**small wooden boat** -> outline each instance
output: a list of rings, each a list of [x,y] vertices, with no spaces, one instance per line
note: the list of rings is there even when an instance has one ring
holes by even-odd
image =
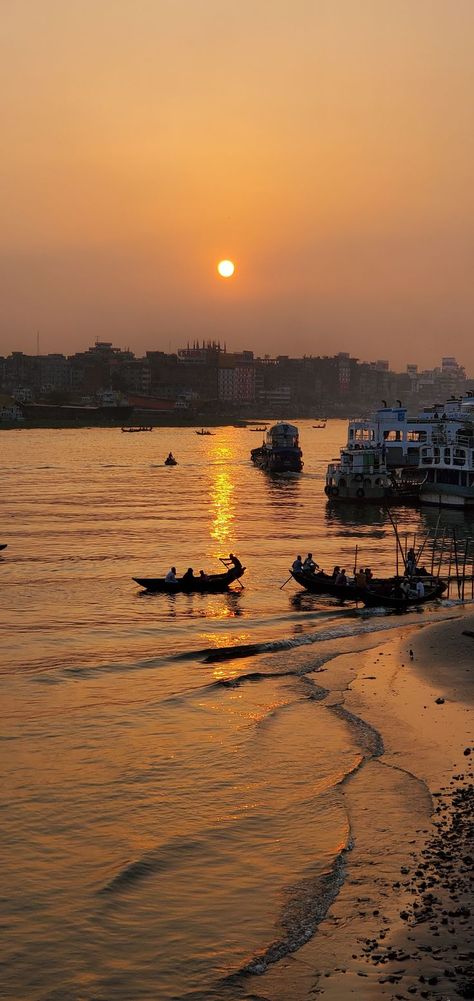
[[[154,428],[151,426],[136,426],[132,427],[122,427],[121,429],[123,433],[134,433],[151,432]]]
[[[260,427],[253,427],[246,429],[252,432],[265,433],[267,430],[267,425]]]
[[[336,598],[343,601],[360,602],[367,606],[374,607],[382,606],[401,609],[425,603],[442,596],[448,585],[440,578],[434,578],[428,575],[420,578],[423,582],[425,587],[425,593],[421,598],[415,594],[404,596],[400,591],[400,583],[403,578],[398,577],[378,579],[374,579],[368,587],[360,587],[352,582],[345,584],[336,584],[332,577],[323,572],[313,573],[306,571],[299,572],[291,570],[291,575],[296,582],[307,591]]]
[[[214,433],[202,428],[201,430],[196,430],[195,434],[202,436],[212,436],[215,434]]]
[[[184,593],[192,593],[196,592],[205,593],[215,593],[224,592],[228,589],[230,584],[241,577],[245,571],[245,566],[241,570],[231,569],[225,573],[209,575],[205,578],[195,577],[190,580],[183,581],[181,577],[174,582],[169,582],[162,578],[134,578],[132,579],[149,592],[161,592],[171,594],[183,592]]]
[[[176,459],[173,457],[168,456],[164,461],[164,465],[169,466],[175,466],[178,464]]]
[[[314,430],[315,429],[324,429],[326,426],[326,422],[321,422],[317,424],[312,426]]]
[[[6,549],[8,544],[0,544],[0,550],[2,550]]]

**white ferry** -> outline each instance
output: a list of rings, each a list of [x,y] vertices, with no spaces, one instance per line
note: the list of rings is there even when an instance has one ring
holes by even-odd
[[[420,503],[443,507],[474,508],[474,393],[468,393],[465,397],[452,398],[444,404],[423,408],[416,417],[409,417],[400,400],[397,407],[388,407],[385,403],[370,419],[356,420],[349,423],[347,445],[341,451],[341,458],[329,464],[326,479],[326,493],[333,498],[341,495],[341,477],[346,491],[349,483],[351,497],[356,483],[357,489],[370,499],[376,499],[372,492],[378,487],[381,496],[389,496],[386,476],[393,483],[405,483],[411,478],[420,482]],[[355,499],[362,499],[362,494],[356,495]],[[365,454],[369,458],[363,466]]]

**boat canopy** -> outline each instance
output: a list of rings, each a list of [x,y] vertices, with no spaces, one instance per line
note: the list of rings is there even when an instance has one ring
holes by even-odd
[[[298,447],[298,429],[293,425],[282,422],[271,427],[267,432],[266,441],[267,445],[275,446]]]

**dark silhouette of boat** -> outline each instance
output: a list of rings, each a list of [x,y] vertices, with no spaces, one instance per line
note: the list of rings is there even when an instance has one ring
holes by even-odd
[[[0,550],[2,550],[6,549],[8,544],[0,544]]]
[[[176,459],[172,456],[168,456],[164,461],[164,464],[168,466],[175,466],[178,464]]]
[[[213,436],[215,432],[210,432],[209,430],[201,428],[203,429],[199,430],[196,430],[195,434],[202,436]]]
[[[179,578],[174,582],[169,582],[164,578],[133,578],[140,586],[151,592],[160,592],[172,594],[181,592],[186,593],[200,592],[205,593],[209,592],[214,593],[225,592],[233,582],[241,577],[245,571],[245,566],[239,570],[232,568],[224,573],[209,575],[204,578],[198,577],[185,580]]]
[[[296,582],[307,591],[318,594],[331,596],[343,601],[359,602],[371,607],[386,606],[384,607],[403,609],[416,605],[420,605],[440,597],[445,592],[447,585],[441,578],[435,578],[428,575],[420,575],[415,579],[422,579],[426,591],[422,597],[415,594],[406,596],[400,590],[401,577],[373,579],[368,587],[361,587],[352,582],[345,584],[336,584],[333,578],[322,571],[317,573],[290,570],[291,575]]]
[[[266,439],[260,447],[251,450],[251,460],[258,466],[268,472],[274,473],[295,472],[301,472],[303,466],[302,451],[299,445],[298,429],[293,425],[282,422],[271,427],[266,434]]]
[[[122,427],[121,429],[123,433],[134,433],[151,432],[154,428],[151,426],[134,426],[130,427]]]

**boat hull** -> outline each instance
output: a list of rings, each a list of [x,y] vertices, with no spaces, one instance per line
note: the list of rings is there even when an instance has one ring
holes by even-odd
[[[300,449],[279,449],[263,447],[251,450],[251,459],[254,464],[265,471],[274,473],[297,472],[301,472],[303,468],[302,453]]]
[[[232,570],[222,574],[210,575],[205,581],[198,577],[190,581],[183,581],[182,578],[173,583],[167,581],[163,578],[132,578],[136,582],[148,592],[173,594],[180,593],[216,593],[228,591],[229,586],[243,575],[245,568],[240,571]]]
[[[442,596],[446,589],[446,583],[440,579],[433,580],[432,585],[425,584],[426,592],[423,597],[411,596],[407,598],[385,593],[378,588],[389,585],[395,586],[397,578],[393,578],[386,581],[378,581],[370,588],[361,588],[352,583],[341,585],[336,584],[330,577],[323,573],[315,574],[291,571],[291,575],[296,582],[307,591],[336,598],[343,601],[358,602],[370,607],[385,607],[403,609],[431,601]]]

